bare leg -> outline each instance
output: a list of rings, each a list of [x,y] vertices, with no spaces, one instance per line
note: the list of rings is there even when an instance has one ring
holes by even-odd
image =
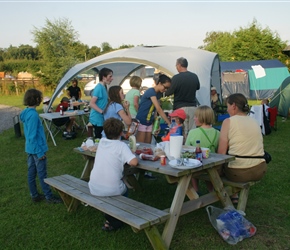
[[[196,190],[194,191],[198,192],[198,179],[192,178],[191,183],[192,181],[192,187]]]
[[[138,131],[136,137],[136,141],[139,142],[145,142],[145,133],[147,132],[144,132]]]
[[[150,144],[151,144],[152,135],[151,132],[145,132],[145,141],[143,142]]]

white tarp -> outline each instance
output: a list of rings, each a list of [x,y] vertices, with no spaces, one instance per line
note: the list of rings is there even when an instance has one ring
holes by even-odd
[[[86,70],[93,69],[98,72],[102,67],[107,67],[113,70],[113,80],[110,86],[119,85],[123,82],[126,77],[137,69],[146,65],[151,66],[161,71],[171,77],[178,73],[176,69],[176,59],[182,57],[186,58],[188,61],[188,70],[197,74],[199,78],[201,86],[200,90],[197,93],[198,102],[203,105],[210,105],[210,91],[211,85],[216,87],[221,97],[220,68],[220,63],[218,55],[215,53],[202,50],[185,47],[167,46],[163,46],[147,47],[139,46],[133,48],[118,50],[96,57],[83,63],[78,64],[73,67],[66,73],[57,86],[55,91],[51,99],[51,103],[52,103],[65,86],[75,77],[82,72]]]

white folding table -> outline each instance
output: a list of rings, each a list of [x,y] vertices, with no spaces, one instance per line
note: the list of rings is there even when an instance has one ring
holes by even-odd
[[[89,112],[85,112],[82,110],[75,110],[73,111],[66,111],[65,110],[64,115],[60,115],[60,113],[58,112],[47,113],[43,113],[39,115],[43,120],[44,123],[47,129],[47,131],[51,138],[55,146],[56,146],[55,138],[54,137],[55,135],[53,134],[52,127],[53,123],[51,122],[55,119],[57,119],[67,117],[76,116],[80,116],[83,123],[84,128],[82,132],[86,129],[86,124],[85,117],[89,115]]]

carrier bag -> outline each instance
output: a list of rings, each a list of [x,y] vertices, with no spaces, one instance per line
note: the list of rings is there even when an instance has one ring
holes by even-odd
[[[210,222],[217,231],[222,238],[229,244],[234,245],[246,238],[252,237],[256,232],[256,227],[250,222],[244,218],[245,213],[243,211],[237,210],[232,207],[228,207],[224,209],[219,208],[212,206],[207,206],[206,209]]]

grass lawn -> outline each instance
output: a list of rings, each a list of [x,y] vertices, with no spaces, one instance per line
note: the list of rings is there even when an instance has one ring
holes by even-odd
[[[24,136],[16,139],[13,128],[0,133],[0,143],[1,147],[0,154],[0,219],[1,223],[0,232],[0,243],[1,249],[95,249],[146,250],[152,248],[144,232],[134,233],[130,227],[126,226],[121,230],[110,233],[101,231],[104,220],[102,213],[90,207],[81,206],[76,213],[68,213],[63,204],[49,205],[44,202],[33,204],[30,198],[27,183],[27,172],[26,155],[24,151]],[[236,245],[232,246],[223,241],[211,225],[204,208],[192,213],[182,216],[179,220],[171,245],[171,249],[282,249],[290,249],[290,194],[289,190],[290,176],[290,155],[289,151],[290,137],[290,121],[282,122],[278,116],[278,130],[264,137],[265,150],[272,154],[272,161],[268,166],[268,171],[264,179],[251,188],[245,217],[257,227],[257,232],[254,237],[244,240]],[[49,150],[47,154],[48,160],[48,176],[68,174],[78,177],[81,175],[85,162],[81,156],[73,152],[73,148],[80,146],[82,141],[87,136],[79,134],[75,140],[63,140],[59,134],[57,138],[57,148],[53,144],[50,138],[48,142]],[[167,184],[164,176],[158,175],[156,181],[144,180],[144,191],[138,193],[132,191],[128,192],[130,197],[161,209],[169,207],[176,186]],[[18,97],[1,97],[1,104],[12,105],[24,108],[21,104],[22,99]],[[213,205],[219,207],[222,205],[218,202]],[[160,225],[161,230],[164,225]]]

